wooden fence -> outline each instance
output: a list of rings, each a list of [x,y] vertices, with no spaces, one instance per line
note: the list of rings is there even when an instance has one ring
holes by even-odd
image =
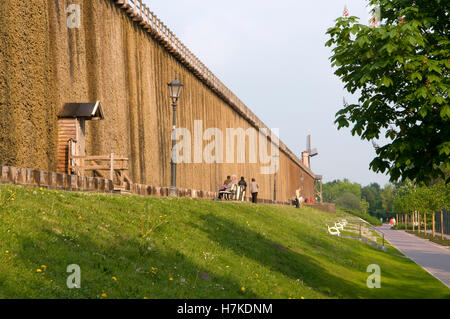
[[[112,181],[121,188],[126,182],[131,183],[132,182],[125,172],[129,169],[128,165],[129,159],[121,156],[117,156],[113,153],[106,155],[85,156],[75,155],[73,153],[72,140],[69,141],[68,156],[68,169],[67,174],[72,174],[80,176],[86,176],[86,171],[97,171],[101,177],[108,178],[102,174],[101,171],[105,171],[109,172],[108,179]]]

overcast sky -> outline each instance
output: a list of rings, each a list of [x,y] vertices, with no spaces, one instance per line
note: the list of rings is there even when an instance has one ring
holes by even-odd
[[[369,171],[369,164],[375,153],[371,143],[352,136],[349,129],[338,131],[334,121],[334,115],[342,106],[343,96],[350,102],[357,100],[357,96],[352,96],[343,90],[343,84],[333,73],[329,60],[332,51],[324,45],[328,39],[325,32],[343,12],[344,6],[348,7],[350,14],[360,17],[363,23],[367,23],[369,16],[366,0],[316,0],[312,1],[288,0],[232,0],[222,1],[200,0],[146,0],[150,8],[205,64],[228,87],[270,128],[280,128],[280,139],[298,156],[306,149],[306,135],[312,134],[312,146],[318,148],[319,156],[312,158],[312,169],[316,174],[323,175],[325,181],[347,178],[364,185],[374,182],[385,185],[389,177]]]

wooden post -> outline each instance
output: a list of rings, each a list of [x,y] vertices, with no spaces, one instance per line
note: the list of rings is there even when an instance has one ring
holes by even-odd
[[[421,219],[420,216],[420,212],[416,213],[418,214],[417,218],[418,224],[418,232],[420,235],[420,230],[421,226],[420,228]]]
[[[408,214],[406,214],[404,215],[405,223],[405,230],[407,230],[407,224],[408,218]]]
[[[435,237],[435,213],[433,210],[432,215],[432,236]]]
[[[441,208],[441,239],[444,240],[444,231],[443,216],[443,208]]]
[[[72,160],[72,142],[73,141],[69,140],[68,145],[68,161],[67,170],[67,174],[70,175],[71,168],[70,170],[70,168]]]
[[[114,181],[114,157],[114,153],[111,153],[110,160],[110,180]]]
[[[399,219],[399,215],[397,213],[396,216],[396,224],[395,222],[396,225],[395,226],[400,223]]]
[[[427,226],[426,221],[427,223],[426,218],[426,211],[424,211],[424,233],[426,236],[427,232]]]
[[[81,176],[85,176],[85,159],[83,158],[80,159],[81,165]]]

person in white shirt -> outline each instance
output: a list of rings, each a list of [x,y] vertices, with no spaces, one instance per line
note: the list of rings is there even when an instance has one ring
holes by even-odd
[[[257,198],[259,190],[259,184],[254,180],[256,179],[252,178],[252,181],[250,185],[250,190],[252,197],[252,203],[257,203]]]

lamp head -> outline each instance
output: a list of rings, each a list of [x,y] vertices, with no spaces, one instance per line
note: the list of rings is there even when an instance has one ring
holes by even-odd
[[[172,100],[173,103],[177,102],[178,99],[180,95],[184,85],[175,77],[175,80],[168,84],[170,96]]]

